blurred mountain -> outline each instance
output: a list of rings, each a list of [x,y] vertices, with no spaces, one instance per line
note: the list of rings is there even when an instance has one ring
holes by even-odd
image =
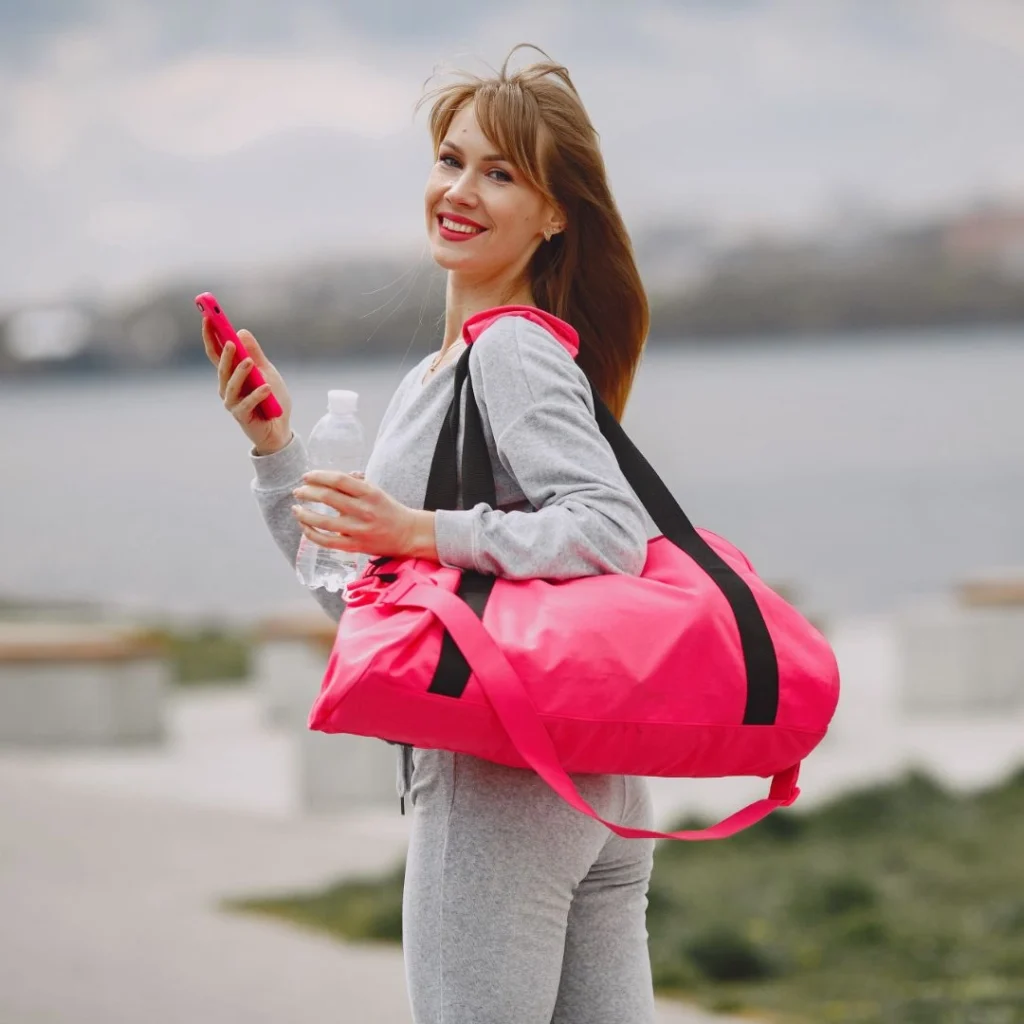
[[[746,338],[796,334],[1024,322],[1024,210],[985,204],[930,223],[893,226],[864,215],[842,216],[811,237],[767,236],[731,238],[707,226],[666,224],[638,233],[634,241],[638,262],[652,302],[652,343],[683,343],[695,338]],[[193,364],[204,361],[193,295],[212,287],[235,322],[270,340],[282,360],[334,359],[340,352],[365,356],[405,353],[413,342],[441,338],[445,277],[425,252],[418,260],[337,258],[295,263],[276,269],[177,279],[145,295],[103,306],[70,300],[16,308],[0,314],[0,373],[7,376],[40,374],[60,370],[103,372]]]

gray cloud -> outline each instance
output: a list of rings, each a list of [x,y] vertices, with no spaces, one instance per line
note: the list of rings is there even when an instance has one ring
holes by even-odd
[[[32,3],[21,0],[0,0],[0,68],[22,68],[32,64],[54,34],[66,31],[79,25],[97,21],[100,12],[94,0],[36,0]]]
[[[0,62],[0,303],[67,290],[121,288],[184,267],[255,264],[327,249],[359,252],[422,244],[420,194],[429,156],[423,116],[414,122],[411,111],[425,80],[438,65],[496,66],[514,43],[531,39],[569,66],[600,132],[616,195],[633,228],[655,221],[705,219],[738,223],[791,223],[820,215],[837,196],[858,196],[907,212],[1024,185],[1024,146],[1016,129],[1018,98],[1024,91],[1024,16],[1019,5],[998,0],[905,0],[899,3],[793,0],[680,3],[533,3],[507,9],[459,0],[447,4],[212,0],[157,6],[118,0],[0,6],[0,37],[24,59]],[[209,242],[211,223],[226,241]]]

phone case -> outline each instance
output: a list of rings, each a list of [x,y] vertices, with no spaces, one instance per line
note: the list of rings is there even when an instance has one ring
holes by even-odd
[[[236,368],[249,354],[215,296],[210,291],[196,296],[195,301],[197,307],[211,325],[218,356],[222,351],[224,346],[229,340],[236,346],[232,369]],[[255,411],[258,417],[264,419],[273,419],[283,415],[283,410],[278,401],[272,394],[260,402]],[[243,395],[248,395],[266,383],[261,371],[254,365],[244,382],[241,389]]]

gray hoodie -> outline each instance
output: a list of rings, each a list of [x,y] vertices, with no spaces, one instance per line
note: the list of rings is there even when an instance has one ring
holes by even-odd
[[[522,317],[506,316],[482,331],[473,345],[470,370],[494,472],[498,509],[482,505],[469,509],[436,511],[435,530],[439,560],[445,565],[513,578],[570,578],[605,573],[640,574],[646,561],[647,541],[659,533],[621,473],[611,449],[598,430],[588,381],[564,346],[545,328]],[[427,356],[404,377],[385,412],[366,469],[366,478],[409,507],[422,509],[434,447],[452,395],[455,360],[422,383],[432,356]],[[252,488],[265,522],[285,557],[294,562],[302,532],[290,511],[302,474],[309,469],[304,442],[296,433],[285,448],[271,455],[250,454],[255,472]],[[344,606],[339,596],[320,589],[311,592],[334,621],[340,619]],[[401,771],[399,790],[404,793],[406,771]]]

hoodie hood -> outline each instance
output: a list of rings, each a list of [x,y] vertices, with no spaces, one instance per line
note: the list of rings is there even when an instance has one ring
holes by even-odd
[[[462,334],[468,346],[472,344],[485,329],[504,316],[519,316],[529,320],[549,331],[570,354],[574,360],[579,352],[579,335],[572,326],[554,315],[534,307],[510,305],[497,307],[482,311],[469,318],[464,324]]]

